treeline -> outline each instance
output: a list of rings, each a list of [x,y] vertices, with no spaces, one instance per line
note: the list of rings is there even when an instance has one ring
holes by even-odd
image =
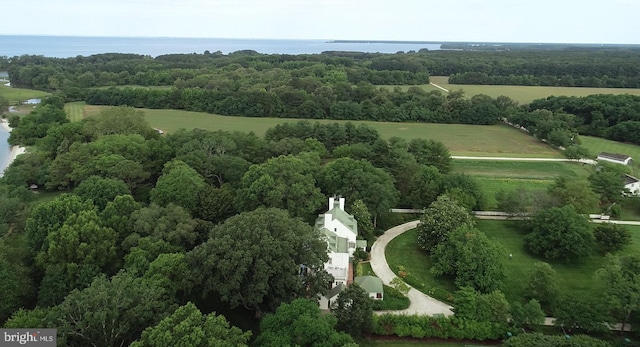
[[[584,87],[615,88],[636,88],[640,87],[640,77],[631,77],[623,76],[611,77],[606,75],[598,76],[583,76],[563,75],[559,76],[553,75],[538,75],[528,74],[516,75],[512,74],[506,75],[493,75],[483,72],[472,72],[457,73],[449,76],[448,82],[451,84],[482,85],[510,85],[533,86]]]
[[[85,100],[88,104],[153,108],[176,109],[236,116],[259,117],[277,117],[319,119],[364,120],[399,122],[452,123],[473,124],[494,124],[504,117],[515,104],[510,98],[501,96],[495,99],[485,95],[476,95],[467,100],[461,92],[454,92],[444,95],[437,91],[427,92],[418,87],[411,87],[406,93],[398,88],[391,90],[384,88],[377,88],[369,84],[360,84],[353,86],[346,84],[338,84],[331,86],[321,86],[307,90],[287,86],[269,90],[252,88],[246,90],[228,91],[200,88],[149,89],[141,88],[123,88],[93,89],[88,91]]]
[[[626,94],[622,95],[613,95],[601,94],[582,97],[552,96],[545,99],[534,100],[527,108],[532,111],[539,109],[548,110],[555,113],[560,112],[568,113],[576,116],[575,127],[580,134],[596,136],[618,141],[640,144],[640,96]]]

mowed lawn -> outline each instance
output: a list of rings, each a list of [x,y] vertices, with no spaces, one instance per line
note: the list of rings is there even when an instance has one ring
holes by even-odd
[[[532,256],[525,251],[523,243],[524,234],[521,230],[521,221],[505,221],[477,220],[477,227],[484,232],[492,240],[502,245],[505,250],[504,260],[505,270],[505,278],[501,289],[509,301],[523,301],[523,290],[535,262],[544,261],[550,263],[557,273],[558,277],[558,286],[561,291],[572,292],[587,292],[593,288],[594,276],[596,270],[603,266],[604,256],[595,253],[589,258],[579,262],[552,261]],[[451,292],[456,291],[451,279],[436,278],[430,274],[431,261],[428,255],[416,246],[417,233],[415,229],[407,232],[397,237],[387,246],[386,257],[391,269],[395,271],[398,265],[403,265],[408,273],[419,278],[426,283],[429,288],[434,287]],[[626,226],[632,235],[632,243],[622,252],[626,254],[640,254],[640,226]],[[513,258],[509,259],[508,254],[513,254]]]
[[[487,200],[486,209],[494,211],[497,207],[496,194],[502,190],[508,191],[525,188],[534,191],[544,191],[551,185],[557,177],[564,176],[576,179],[585,178],[592,172],[592,166],[583,164],[566,162],[525,162],[503,161],[473,160],[465,160],[455,159],[453,163],[453,171],[467,174],[475,178]]]
[[[10,104],[15,104],[20,103],[26,100],[34,98],[41,98],[51,94],[43,91],[27,89],[17,88],[4,86],[4,83],[0,85],[0,95],[8,100]]]
[[[640,146],[632,144],[614,141],[596,137],[586,136],[579,136],[583,146],[589,150],[589,152],[595,156],[601,152],[618,153],[628,155],[634,158],[634,162],[632,166],[632,170],[635,171],[634,174],[638,174],[638,170],[640,167]]]
[[[366,124],[376,129],[384,139],[396,136],[409,140],[415,138],[427,138],[442,142],[449,148],[451,155],[478,156],[499,156],[561,158],[561,154],[549,146],[513,128],[503,125],[484,126],[480,125],[405,123],[354,121],[355,124]],[[297,122],[301,119],[273,118],[257,118],[226,116],[197,112],[177,110],[140,109],[145,112],[147,120],[154,127],[170,133],[182,128],[187,129],[199,128],[210,130],[219,130],[253,132],[260,136],[264,135],[266,130],[278,124],[289,122]],[[67,104],[67,109],[72,120],[77,120],[97,113],[104,107],[88,105],[79,102]],[[308,120],[312,122],[330,123],[347,121],[325,120]]]
[[[640,95],[640,89],[616,88],[598,88],[576,87],[557,87],[535,86],[490,85],[457,85],[448,83],[448,76],[431,76],[429,81],[449,90],[458,90],[462,89],[467,97],[470,97],[479,94],[484,94],[495,98],[502,95],[507,96],[521,104],[527,104],[536,99],[545,98],[549,96],[585,96],[593,94],[625,94]],[[430,91],[434,87],[429,85],[425,90]]]

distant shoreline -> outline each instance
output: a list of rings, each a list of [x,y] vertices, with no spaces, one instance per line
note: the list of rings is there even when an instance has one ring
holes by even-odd
[[[17,156],[26,152],[26,147],[15,146],[11,146],[10,152],[8,157],[5,163],[0,163],[0,177],[2,177],[6,168],[15,160]],[[7,131],[7,132],[11,132],[12,128],[8,125],[7,121],[3,119],[0,122],[1,127]]]

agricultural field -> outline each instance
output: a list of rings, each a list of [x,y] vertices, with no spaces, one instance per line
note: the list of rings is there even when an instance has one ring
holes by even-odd
[[[366,124],[378,130],[382,137],[387,138],[395,136],[406,139],[421,138],[427,138],[443,142],[449,149],[452,155],[473,156],[501,156],[524,157],[563,158],[559,152],[534,138],[515,129],[504,125],[484,126],[480,125],[442,124],[412,123],[398,123],[363,121],[354,121],[355,124]],[[212,114],[179,110],[140,109],[145,112],[148,122],[154,127],[170,133],[182,128],[188,129],[199,128],[210,130],[252,131],[261,137],[267,129],[281,123],[299,121],[299,119],[275,118],[255,118],[224,116]],[[77,120],[98,113],[102,106],[93,106],[78,102],[67,104],[66,108],[71,120]],[[324,123],[345,122],[332,120],[310,120]]]
[[[487,200],[487,210],[493,210],[497,208],[496,193],[502,190],[506,191],[523,188],[535,191],[545,191],[557,177],[564,176],[574,178],[585,178],[591,173],[592,167],[585,164],[566,162],[525,162],[503,161],[473,160],[465,160],[455,159],[453,163],[453,171],[467,174],[475,178]]]
[[[23,101],[33,98],[41,98],[45,96],[50,95],[50,93],[45,92],[37,90],[25,89],[20,88],[8,87],[4,86],[4,84],[0,84],[0,95],[8,100],[10,104],[17,104]]]
[[[561,291],[584,292],[593,288],[593,276],[596,270],[602,266],[604,259],[602,255],[594,253],[591,257],[580,262],[572,263],[561,261],[551,261],[529,255],[524,248],[522,239],[524,235],[520,230],[520,221],[505,221],[477,220],[477,227],[484,232],[491,239],[501,244],[505,249],[505,278],[501,289],[509,301],[520,301],[523,296],[523,288],[535,262],[545,261],[551,264],[558,274],[558,286]],[[402,234],[389,243],[385,253],[391,269],[395,272],[398,265],[404,266],[407,272],[427,284],[427,288],[436,288],[450,292],[455,291],[455,287],[451,279],[433,277],[429,270],[432,264],[428,255],[416,246],[417,233],[415,229]],[[640,226],[626,226],[632,235],[632,243],[622,252],[626,254],[640,254]],[[508,254],[513,254],[513,258],[509,261]]]
[[[507,96],[521,104],[526,104],[536,99],[545,98],[549,96],[585,96],[593,94],[627,94],[640,95],[640,89],[616,88],[598,88],[576,87],[557,87],[535,86],[488,85],[461,85],[448,83],[448,76],[431,76],[430,81],[448,90],[458,90],[462,89],[467,97],[470,97],[479,94],[484,94],[495,98],[502,95]],[[441,90],[431,85],[419,85],[426,91]],[[411,86],[400,86],[401,89],[406,90]],[[395,86],[383,86],[388,88],[392,88]]]

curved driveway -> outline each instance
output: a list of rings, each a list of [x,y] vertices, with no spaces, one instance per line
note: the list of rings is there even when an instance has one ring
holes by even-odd
[[[385,254],[385,250],[388,243],[397,236],[417,226],[420,221],[413,221],[395,227],[388,230],[375,241],[371,249],[371,259],[370,263],[374,273],[382,280],[384,284],[389,285],[396,276],[391,270],[388,265]],[[407,314],[429,315],[440,314],[447,316],[453,315],[451,306],[426,295],[411,286],[407,296],[410,300],[410,307],[404,310],[394,311],[378,311],[381,313]]]

